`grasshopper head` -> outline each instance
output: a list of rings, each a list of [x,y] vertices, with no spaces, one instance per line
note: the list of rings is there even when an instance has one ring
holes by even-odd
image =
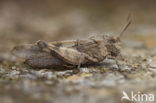
[[[128,20],[127,24],[124,26],[121,32],[117,37],[109,36],[103,36],[104,41],[106,45],[107,50],[110,56],[115,57],[119,56],[120,52],[120,48],[119,43],[120,45],[120,40],[124,33],[127,29],[131,23],[131,20]]]
[[[120,48],[119,43],[116,38],[112,37],[108,37],[105,43],[106,45],[107,51],[109,55],[109,56],[113,57],[117,57],[120,53]]]

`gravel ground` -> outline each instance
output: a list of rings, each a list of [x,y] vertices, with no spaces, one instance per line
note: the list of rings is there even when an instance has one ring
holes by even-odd
[[[122,91],[129,93],[132,91],[136,92],[156,94],[156,86],[155,88],[156,82],[156,64],[155,66],[156,59],[153,55],[153,51],[156,51],[156,49],[150,49],[148,50],[143,48],[138,50],[131,48],[126,48],[122,50],[125,60],[123,61],[119,61],[120,67],[119,69],[113,60],[105,60],[100,66],[88,67],[80,69],[80,73],[75,74],[73,70],[56,71],[55,69],[50,70],[48,69],[33,69],[17,63],[15,64],[11,64],[7,62],[3,62],[0,69],[0,101],[1,103],[5,102],[10,103],[19,103],[24,102],[22,103],[38,102],[36,103],[44,102],[48,103],[52,102],[57,103],[63,102],[65,103],[72,102],[77,103],[81,102],[88,103],[101,103],[105,102],[109,103],[120,102],[122,95]]]

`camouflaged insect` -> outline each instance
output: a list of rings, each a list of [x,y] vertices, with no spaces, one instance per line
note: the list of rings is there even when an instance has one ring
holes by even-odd
[[[130,24],[131,22],[129,21],[124,27],[122,31],[119,36],[115,37],[110,36],[106,36],[106,35],[101,38],[97,38],[93,37],[87,39],[81,40],[71,40],[55,42],[38,41],[34,44],[25,44],[16,46],[12,51],[12,52],[15,56],[20,57],[25,59],[25,63],[30,66],[36,68],[40,68],[59,67],[65,67],[70,68],[84,66],[96,64],[102,62],[104,59],[109,58],[114,58],[114,59],[120,56],[120,49],[118,44],[120,40],[120,39],[124,32]]]

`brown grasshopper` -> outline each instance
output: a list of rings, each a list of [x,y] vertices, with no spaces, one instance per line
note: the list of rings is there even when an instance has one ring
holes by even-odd
[[[70,68],[83,66],[91,65],[95,64],[100,63],[105,59],[107,58],[111,58],[116,59],[119,55],[120,57],[120,49],[118,43],[120,42],[120,38],[121,38],[124,32],[128,27],[131,23],[130,19],[127,24],[124,27],[121,33],[117,37],[107,36],[106,35],[99,39],[94,37],[88,38],[89,39],[77,40],[70,40],[54,42],[38,41],[34,44],[25,44],[16,46],[12,51],[13,54],[18,57],[24,58],[26,64],[32,67],[39,68],[59,67],[65,67]]]

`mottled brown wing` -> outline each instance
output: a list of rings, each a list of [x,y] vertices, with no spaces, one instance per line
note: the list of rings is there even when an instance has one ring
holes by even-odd
[[[71,48],[77,49],[79,52],[87,54],[91,57],[94,58],[96,58],[99,62],[105,59],[108,53],[107,54],[107,50],[104,42],[102,41],[104,40],[98,40],[98,39],[95,41],[89,42],[77,45],[75,45]]]
[[[33,58],[42,57],[51,55],[50,54],[50,53],[46,51],[41,50],[37,45],[33,44],[21,44],[23,45],[19,45],[13,48],[12,52],[15,56],[26,59]]]

